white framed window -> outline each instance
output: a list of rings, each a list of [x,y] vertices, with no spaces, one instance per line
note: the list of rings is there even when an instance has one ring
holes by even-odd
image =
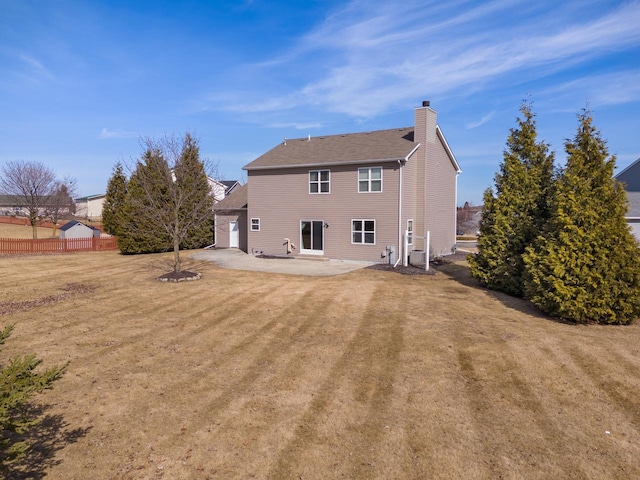
[[[260,218],[251,218],[251,231],[260,231]]]
[[[413,220],[408,218],[407,223],[407,233],[408,231],[407,238],[407,244],[409,245],[413,245]]]
[[[358,169],[358,193],[377,193],[382,192],[382,167],[367,167]]]
[[[326,194],[330,193],[330,170],[310,170],[309,173],[309,194]]]
[[[352,235],[352,244],[375,244],[375,220],[365,219],[356,219],[352,221],[351,233]]]

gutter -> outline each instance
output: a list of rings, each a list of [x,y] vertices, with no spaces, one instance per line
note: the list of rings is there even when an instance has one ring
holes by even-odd
[[[405,158],[388,158],[376,159],[354,160],[345,161],[316,163],[300,164],[269,165],[265,166],[243,167],[242,169],[247,171],[258,170],[267,170],[289,168],[301,168],[333,166],[364,164],[394,162],[406,161],[407,158],[415,151],[415,147]]]
[[[417,151],[421,144],[419,143],[402,159],[398,159],[399,169],[399,180],[398,203],[398,260],[394,266],[394,268],[396,267],[400,258],[404,258],[408,252],[404,252],[404,244],[402,241],[402,201],[403,171],[403,167],[412,155]]]

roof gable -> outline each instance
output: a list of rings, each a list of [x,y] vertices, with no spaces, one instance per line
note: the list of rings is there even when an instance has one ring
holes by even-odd
[[[59,228],[59,230],[66,231],[71,229],[72,228],[77,225],[81,225],[87,228],[91,228],[76,220],[71,220]]]
[[[239,210],[247,208],[248,198],[248,184],[246,184],[241,186],[234,188],[232,192],[226,197],[219,202],[214,205],[213,209],[216,211],[235,210]]]
[[[629,192],[640,192],[640,158],[634,162],[615,176],[617,180],[625,184],[625,189]]]
[[[403,128],[357,133],[312,137],[295,139],[285,139],[283,142],[245,166],[244,170],[254,170],[293,167],[316,166],[324,166],[344,164],[352,164],[399,160],[405,158],[415,146],[414,141],[414,127]]]
[[[236,180],[221,180],[220,183],[221,183],[228,189],[232,188],[239,184],[240,183]]]

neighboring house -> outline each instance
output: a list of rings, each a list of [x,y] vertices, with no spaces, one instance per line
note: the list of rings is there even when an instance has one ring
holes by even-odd
[[[640,158],[637,160],[614,177],[624,184],[627,192],[627,198],[629,202],[629,206],[626,217],[627,221],[631,228],[632,232],[640,243]]]
[[[241,186],[241,184],[236,180],[223,180],[219,182],[222,183],[225,187],[225,196],[229,196],[235,189]]]
[[[59,239],[85,238],[100,237],[101,235],[100,230],[93,227],[88,226],[82,223],[75,220],[72,220],[59,228]]]
[[[246,252],[247,250],[247,195],[248,185],[234,187],[233,193],[214,205],[215,245],[219,248],[238,248]]]
[[[25,205],[28,203],[24,197],[19,195],[0,195],[0,215],[7,216],[22,216],[27,217],[29,214],[29,210]],[[38,216],[46,216],[46,205],[43,205],[38,211]],[[60,213],[67,215],[70,212],[68,207],[60,208]],[[50,199],[46,197],[42,199],[44,204]]]
[[[98,194],[75,199],[76,209],[75,217],[82,218],[89,220],[100,220],[102,215],[102,211],[106,196],[105,194]]]
[[[225,198],[225,193],[227,188],[223,182],[214,179],[210,177],[207,177],[210,189],[211,195],[212,193],[214,199],[214,203],[218,202]]]
[[[247,250],[255,254],[282,255],[287,253],[287,241],[295,246],[293,253],[324,256],[333,259],[385,262],[400,259],[411,251],[425,249],[425,232],[430,231],[430,256],[448,255],[455,249],[457,177],[461,170],[436,121],[436,112],[424,101],[423,106],[414,110],[415,122],[413,127],[289,140],[283,142],[244,167],[248,174],[247,217]],[[410,230],[408,251],[402,253],[405,230]]]
[[[25,209],[21,206],[24,204],[23,197],[18,196],[14,195],[0,195],[0,215],[8,216],[13,215],[26,215],[27,213]]]
[[[100,220],[102,215],[102,210],[105,202],[106,194],[100,194],[77,198],[75,201],[76,205],[76,217],[91,220]],[[215,202],[219,202],[220,200],[224,199],[229,187],[223,182],[217,181],[207,176],[208,183]]]

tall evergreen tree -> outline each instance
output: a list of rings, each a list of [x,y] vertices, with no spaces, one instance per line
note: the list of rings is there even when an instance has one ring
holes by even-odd
[[[199,248],[212,244],[213,230],[213,217],[212,213],[213,199],[204,165],[199,156],[199,146],[196,140],[187,132],[183,141],[180,156],[174,168],[176,190],[182,198],[176,201],[182,205],[180,209],[180,223],[185,227],[183,238],[180,243],[180,248],[185,249]]]
[[[126,207],[127,187],[127,179],[124,173],[122,163],[117,162],[108,183],[102,213],[102,224],[106,232],[112,235],[121,236],[124,225],[123,215]]]
[[[118,245],[122,253],[127,254],[152,253],[164,252],[170,250],[171,246],[170,236],[163,226],[171,214],[171,203],[169,195],[169,189],[172,182],[172,175],[162,151],[149,144],[141,159],[137,162],[136,167],[128,183],[125,203],[121,212],[122,226],[119,237]]]
[[[518,128],[510,130],[500,170],[495,177],[495,194],[491,187],[484,192],[484,203],[481,221],[479,227],[478,254],[469,258],[470,269],[473,276],[486,287],[517,296],[523,296],[522,278],[524,271],[523,254],[526,248],[539,233],[548,217],[550,189],[553,183],[554,155],[550,153],[548,145],[537,140],[536,124],[530,105],[525,103],[521,107],[522,118],[518,118]]]
[[[626,191],[613,177],[615,157],[609,155],[605,142],[592,123],[590,111],[584,111],[579,117],[579,125],[574,140],[566,142],[567,164],[556,183],[550,218],[544,231],[528,249],[524,256],[526,268],[525,296],[544,311],[559,318],[584,323],[625,324],[640,316],[640,250],[623,218],[627,209]]]

